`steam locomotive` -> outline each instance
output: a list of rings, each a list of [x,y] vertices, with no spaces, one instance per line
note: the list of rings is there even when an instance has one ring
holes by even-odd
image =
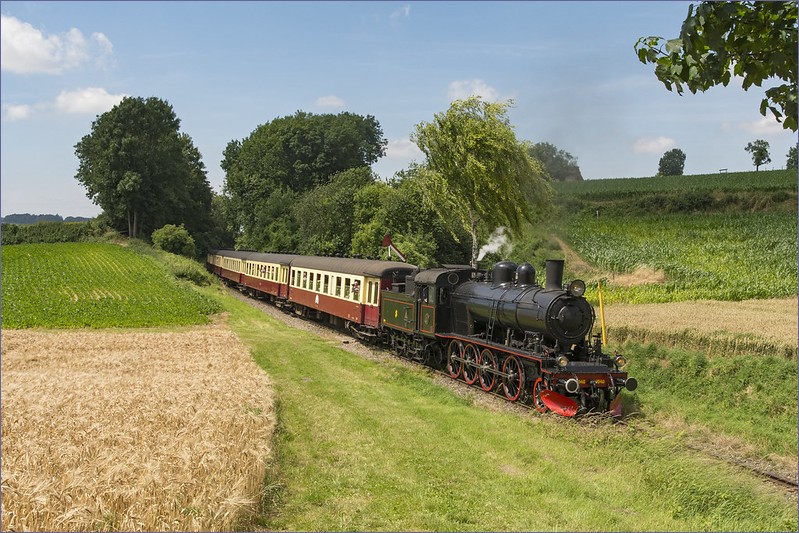
[[[399,355],[446,371],[451,377],[514,401],[530,403],[540,412],[552,411],[565,417],[592,411],[621,415],[621,389],[635,390],[638,382],[622,370],[626,363],[624,356],[604,354],[600,335],[591,335],[595,319],[594,309],[583,296],[586,284],[578,279],[563,286],[563,260],[547,260],[544,286],[537,285],[535,268],[528,263],[520,265],[507,261],[497,263],[490,272],[454,265],[423,269],[401,262],[220,250],[208,252],[208,268],[227,283],[255,297],[267,299],[287,311],[345,328],[362,340],[387,344]]]

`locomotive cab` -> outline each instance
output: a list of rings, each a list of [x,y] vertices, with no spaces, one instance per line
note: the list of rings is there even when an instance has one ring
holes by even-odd
[[[453,290],[463,283],[471,279],[472,268],[435,268],[422,271],[413,276],[408,276],[403,292],[383,291],[382,321],[385,326],[433,338],[437,333],[450,332],[450,303]]]

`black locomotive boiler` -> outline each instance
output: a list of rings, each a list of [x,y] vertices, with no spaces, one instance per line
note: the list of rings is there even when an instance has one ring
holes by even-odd
[[[551,410],[565,416],[590,411],[620,413],[620,390],[634,390],[638,382],[621,369],[626,363],[623,356],[603,354],[600,336],[591,334],[595,319],[594,309],[584,297],[585,284],[578,279],[563,287],[563,260],[548,260],[546,266],[546,282],[543,287],[537,284],[535,268],[527,262],[519,266],[509,261],[497,263],[490,274],[463,268],[428,269],[408,278],[404,288],[396,285],[394,292],[385,291],[381,309],[382,325],[392,331],[388,334],[389,342],[401,355],[414,356],[432,365],[441,364],[453,378],[502,394],[511,401],[530,401],[541,412]]]

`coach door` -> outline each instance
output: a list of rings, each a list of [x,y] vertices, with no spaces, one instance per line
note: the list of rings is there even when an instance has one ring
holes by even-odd
[[[377,327],[379,324],[379,306],[380,284],[380,279],[367,277],[363,279],[365,285],[362,289],[363,317],[363,323],[368,326]]]

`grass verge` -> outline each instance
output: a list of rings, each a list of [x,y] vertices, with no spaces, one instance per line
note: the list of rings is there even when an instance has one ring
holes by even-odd
[[[433,382],[425,371],[396,362],[378,363],[353,354],[310,333],[289,328],[243,302],[221,296],[233,329],[251,350],[256,361],[271,376],[279,398],[276,471],[269,481],[272,506],[259,523],[270,530],[607,530],[780,530],[797,528],[795,499],[728,465],[688,452],[677,437],[652,439],[630,427],[587,423],[534,414],[528,417],[473,406],[470,401]]]
[[[622,351],[630,362],[627,370],[644,384],[636,393],[645,414],[667,413],[671,416],[679,416],[689,424],[700,424],[720,433],[739,439],[753,447],[756,454],[763,457],[773,454],[797,458],[797,395],[797,362],[780,356],[768,355],[732,355],[721,357],[709,357],[704,352],[659,347],[653,344],[645,345],[629,341],[622,346]]]

